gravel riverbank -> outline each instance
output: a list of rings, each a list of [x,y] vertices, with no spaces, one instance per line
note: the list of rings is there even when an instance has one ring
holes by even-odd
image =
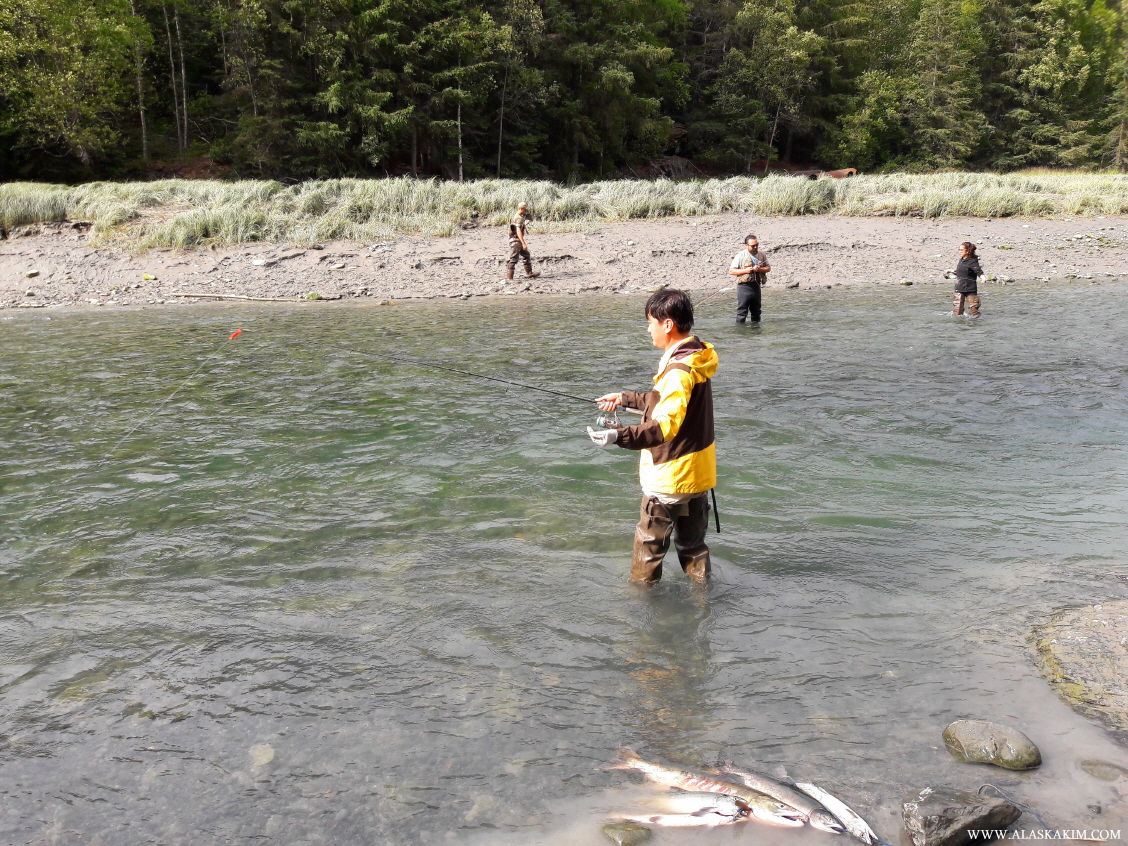
[[[770,287],[797,287],[923,284],[951,285],[941,274],[956,263],[960,241],[978,242],[983,270],[1003,281],[1073,278],[1081,285],[1128,277],[1128,217],[975,219],[866,218],[829,216],[769,217],[729,214],[715,216],[589,224],[584,232],[539,233],[534,221],[529,242],[540,277],[526,280],[519,265],[514,283],[505,282],[507,238],[503,227],[480,227],[443,238],[400,237],[379,243],[328,243],[305,246],[261,243],[222,249],[183,250],[157,249],[138,254],[89,245],[89,225],[80,222],[34,225],[15,229],[0,245],[0,308],[162,306],[191,301],[190,293],[295,300],[394,299],[635,291],[663,284],[704,292],[728,286],[727,265],[749,231],[757,234],[773,265]]]

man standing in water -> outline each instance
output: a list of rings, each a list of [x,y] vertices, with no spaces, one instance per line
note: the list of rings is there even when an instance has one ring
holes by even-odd
[[[511,220],[509,228],[509,238],[510,254],[507,264],[507,280],[513,280],[516,266],[519,258],[523,261],[526,277],[533,278],[541,274],[532,270],[531,257],[527,241],[527,227],[528,215],[526,203],[520,202],[517,212]]]
[[[640,450],[640,479],[643,493],[640,520],[636,528],[630,580],[653,584],[661,578],[662,563],[672,535],[683,571],[694,581],[704,582],[710,571],[710,553],[705,541],[709,517],[708,492],[717,484],[711,381],[719,362],[713,346],[689,334],[694,322],[692,302],[683,291],[668,288],[650,296],[645,308],[648,331],[655,347],[664,350],[654,381],[655,389],[645,393],[626,391],[600,396],[596,401],[605,412],[623,406],[643,410],[641,424],[589,432],[592,441],[604,447],[614,443],[625,449]]]
[[[728,274],[737,277],[737,307],[736,324],[745,324],[746,315],[752,322],[761,322],[761,288],[766,282],[766,275],[771,269],[766,257],[759,249],[758,237],[750,233],[745,239],[745,248],[735,255]]]

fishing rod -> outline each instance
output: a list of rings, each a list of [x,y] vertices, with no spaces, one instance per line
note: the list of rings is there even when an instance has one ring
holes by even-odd
[[[694,305],[695,309],[722,293],[733,290],[732,285],[727,287],[724,287],[706,297]]]
[[[118,449],[125,440],[158,413],[196,376],[201,372],[210,360],[221,353],[227,346],[232,341],[243,333],[242,329],[238,328],[208,356],[204,359],[196,370],[189,376],[153,411],[122,436],[106,455],[102,461],[108,460],[113,453]]]
[[[386,360],[415,366],[428,367],[444,371],[497,382],[511,386],[520,387],[578,401],[598,404],[595,400],[564,392],[469,371],[437,364],[417,359],[388,355],[379,355],[341,347],[334,347],[342,351],[364,357],[382,361]],[[710,489],[717,532],[721,532],[719,513],[715,489]],[[635,414],[643,414],[641,410],[626,406],[618,406],[621,410]]]
[[[586,404],[597,404],[596,400],[552,389],[438,364],[420,359],[390,355],[381,355],[330,345],[337,349],[350,354],[382,361],[391,361],[412,366],[435,369],[456,374],[487,380],[582,402]],[[103,460],[108,460],[119,447],[134,433],[161,411],[175,396],[236,338],[243,334],[243,329],[237,329],[209,355],[200,364],[195,371],[183,380],[163,402],[122,436],[107,453]],[[642,410],[620,405],[621,410],[635,414],[642,414]]]
[[[420,359],[390,355],[380,355],[342,347],[334,347],[341,351],[367,358],[383,361],[391,361],[412,366],[435,369],[456,374],[497,382],[509,386],[514,386],[592,404],[597,404],[596,400],[564,392],[466,370],[451,367]],[[620,405],[621,410],[632,413],[641,414],[641,410]]]

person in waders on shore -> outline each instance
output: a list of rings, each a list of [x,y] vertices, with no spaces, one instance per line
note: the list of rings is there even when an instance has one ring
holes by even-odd
[[[654,346],[664,351],[654,381],[654,389],[648,392],[624,391],[602,395],[595,401],[603,411],[610,412],[621,406],[643,411],[641,424],[597,430],[587,428],[592,441],[601,446],[616,444],[623,449],[640,450],[641,514],[635,533],[630,581],[653,584],[661,579],[663,559],[673,537],[682,569],[690,579],[704,583],[710,571],[710,553],[705,541],[709,518],[708,494],[716,485],[716,464],[711,380],[718,368],[718,357],[712,345],[690,334],[694,322],[692,302],[686,293],[674,288],[653,293],[644,307],[648,330]]]
[[[507,280],[513,280],[516,266],[519,259],[523,261],[526,278],[534,278],[539,276],[540,272],[534,272],[532,268],[531,257],[527,241],[527,225],[528,219],[527,204],[523,202],[518,205],[517,212],[512,219],[509,226],[509,239],[510,253],[507,265]]]
[[[766,256],[759,249],[758,237],[749,233],[744,240],[745,248],[735,255],[728,274],[737,277],[737,305],[736,324],[745,324],[746,317],[753,322],[761,322],[761,288],[766,282],[766,275],[771,269]]]

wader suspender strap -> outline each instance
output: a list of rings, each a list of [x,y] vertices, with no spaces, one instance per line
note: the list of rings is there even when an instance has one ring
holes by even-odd
[[[713,503],[713,507],[717,533],[721,533],[721,529],[719,519],[719,511],[718,511],[716,498],[715,489],[710,489]]]

